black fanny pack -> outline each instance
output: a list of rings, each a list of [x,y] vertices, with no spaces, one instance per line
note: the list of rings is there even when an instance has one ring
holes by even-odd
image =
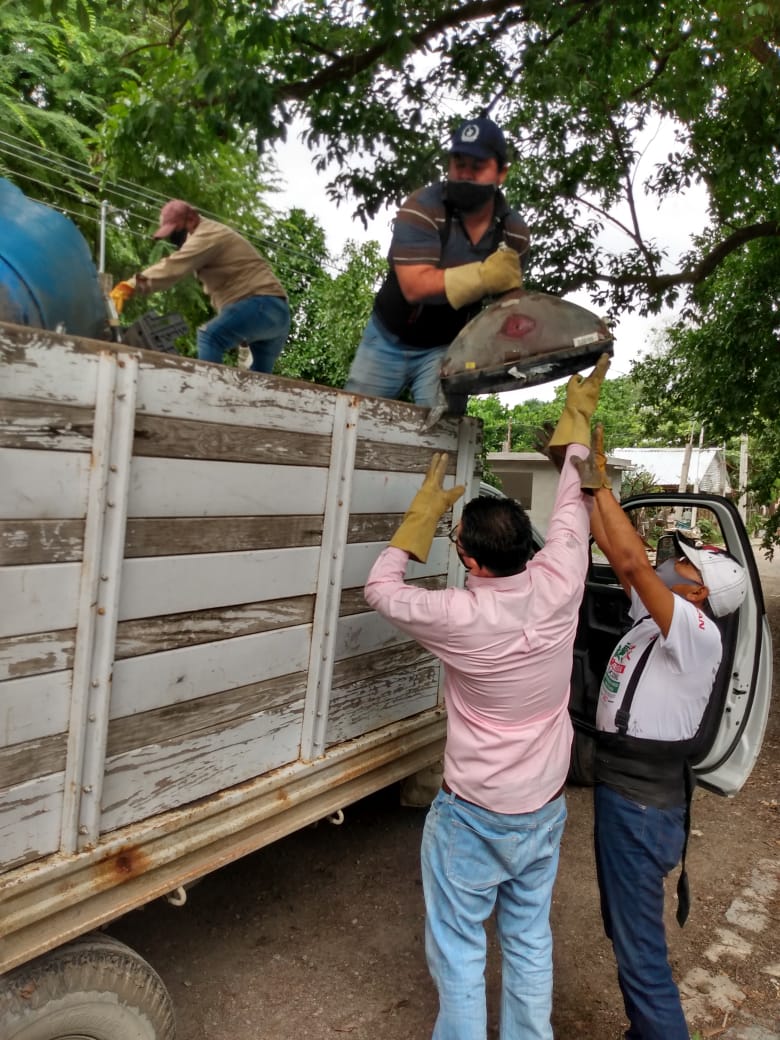
[[[693,741],[658,741],[612,733],[598,732],[595,755],[595,779],[612,787],[633,800],[659,808],[669,808],[685,804],[686,798],[685,774],[688,750]]]

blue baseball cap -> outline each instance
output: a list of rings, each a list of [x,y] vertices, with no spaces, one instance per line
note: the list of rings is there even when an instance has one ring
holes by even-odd
[[[479,117],[467,121],[460,125],[453,136],[449,154],[461,154],[483,159],[497,158],[500,166],[506,165],[507,155],[507,144],[503,133],[497,124],[487,117]]]

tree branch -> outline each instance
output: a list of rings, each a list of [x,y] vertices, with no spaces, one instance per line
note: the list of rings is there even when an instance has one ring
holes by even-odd
[[[296,82],[279,84],[276,89],[276,101],[289,100],[304,100],[313,93],[347,77],[351,78],[369,68],[378,61],[395,41],[392,37],[378,42],[359,54],[346,54],[339,57],[329,65],[307,78]],[[418,49],[444,31],[469,22],[481,20],[517,8],[518,12],[517,25],[528,20],[521,7],[512,0],[473,0],[465,6],[451,10],[426,25],[409,37],[410,49]]]
[[[780,58],[775,50],[761,37],[755,37],[748,45],[747,49],[752,56],[761,64],[770,67],[772,73],[775,79],[780,78]]]
[[[639,275],[635,273],[627,273],[623,275],[581,275],[565,282],[563,292],[569,292],[587,285],[589,281],[595,281],[618,288],[641,287],[653,294],[660,294],[671,288],[682,285],[698,285],[715,271],[725,258],[747,243],[761,238],[780,237],[780,221],[767,221],[739,228],[719,243],[694,266],[675,273]]]

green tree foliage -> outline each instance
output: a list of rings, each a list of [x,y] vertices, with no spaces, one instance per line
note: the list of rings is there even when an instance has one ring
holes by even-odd
[[[641,468],[625,472],[621,481],[621,500],[634,495],[650,493],[661,490],[658,485],[656,476],[648,470]]]
[[[245,132],[219,135],[206,119],[188,127],[186,147],[164,120],[155,131],[130,140],[116,130],[132,107],[135,89],[154,75],[174,10],[170,5],[132,5],[125,3],[94,3],[89,0],[64,0],[60,3],[25,5],[0,1],[0,174],[10,175],[27,194],[69,213],[98,256],[98,232],[102,202],[110,206],[105,243],[109,270],[120,278],[153,260],[151,234],[163,199],[178,196],[192,201],[203,212],[234,223],[251,234],[261,235],[272,214],[265,195],[277,176],[271,159],[259,159],[252,137]],[[196,59],[180,55],[178,60],[191,65]],[[164,108],[164,94],[156,102]]]
[[[673,443],[684,443],[690,430],[678,425],[672,412],[664,426],[664,435],[659,437],[657,431],[659,423],[655,409],[645,404],[645,388],[638,378],[631,376],[620,376],[603,382],[594,422],[604,424],[606,449],[618,446],[655,446]],[[565,402],[566,386],[562,385],[555,388],[554,400],[548,401],[532,398],[511,408],[504,404],[497,395],[469,400],[469,413],[482,419],[485,426],[485,439],[489,444],[489,451],[507,450],[516,451],[533,451],[536,432],[546,422],[556,422],[560,416]]]
[[[277,372],[286,376],[338,387],[344,386],[351,362],[370,314],[378,281],[386,268],[376,242],[360,244],[349,242],[336,262],[337,274],[321,265],[312,280],[308,291],[298,302],[292,335],[277,364]]]
[[[777,402],[780,398],[780,241],[766,240],[751,243],[739,253],[728,258],[697,292],[686,317],[668,332],[668,348],[636,365],[634,371],[655,401],[662,401],[704,423],[710,443],[722,443],[738,432],[749,434],[751,475],[749,487],[759,505],[772,505],[778,498],[777,475],[780,471],[780,431],[777,420]],[[766,547],[777,540],[779,522],[773,516],[767,528]]]
[[[301,209],[274,215],[268,196],[276,175],[272,157],[258,157],[254,132],[236,123],[224,127],[198,105],[195,90],[185,111],[177,110],[165,84],[186,84],[206,73],[197,65],[205,53],[197,46],[178,46],[170,37],[180,12],[180,4],[93,3],[89,0],[13,5],[0,2],[0,173],[8,173],[26,193],[66,211],[81,229],[97,258],[100,208],[107,203],[106,265],[115,280],[129,276],[168,253],[171,246],[150,239],[163,199],[179,196],[195,203],[203,214],[235,226],[268,258],[288,293],[293,317],[291,336],[279,367],[285,374],[336,385],[342,384],[369,312],[381,262],[375,244],[349,245],[342,257],[330,258],[321,225]],[[195,355],[195,329],[212,315],[207,300],[193,277],[152,298],[131,298],[122,316],[128,324],[149,310],[182,313],[192,331],[176,344],[182,352]],[[145,110],[146,127],[132,131],[135,107]],[[215,33],[224,41],[234,30],[221,24]]]
[[[506,188],[535,231],[529,286],[560,293],[586,288],[601,309],[651,313],[670,303],[682,307],[687,323],[672,334],[667,381],[647,375],[642,405],[663,410],[670,398],[684,421],[697,414],[724,437],[759,428],[764,409],[753,402],[752,389],[775,385],[768,302],[777,300],[776,257],[780,232],[780,6],[742,0],[523,0],[350,0],[283,3],[260,0],[28,0],[27,4],[0,2],[0,132],[71,155],[97,179],[88,192],[63,170],[37,170],[38,180],[73,190],[72,209],[94,207],[102,184],[129,177],[240,221],[261,219],[268,156],[296,119],[304,123],[316,168],[338,164],[329,191],[365,216],[438,174],[443,146],[454,122],[485,107],[507,128],[516,153]],[[639,193],[660,204],[696,183],[707,189],[708,215],[679,259],[640,217]],[[675,140],[664,161],[640,179],[637,161],[661,119],[674,128]],[[151,214],[112,197],[128,232],[147,233]],[[769,494],[768,472],[756,493]],[[16,159],[34,175],[28,155]],[[736,326],[757,332],[749,342]]]
[[[83,61],[104,46],[98,86],[108,113],[98,132],[102,161],[127,168],[141,154],[151,173],[175,169],[219,141],[243,147],[249,135],[265,151],[285,135],[294,117],[305,119],[316,162],[335,161],[342,168],[330,187],[335,196],[357,198],[359,212],[369,213],[435,175],[451,123],[486,104],[511,133],[517,155],[508,187],[528,212],[535,231],[533,280],[553,292],[585,288],[615,311],[631,305],[650,312],[704,281],[726,258],[752,240],[778,237],[778,144],[780,140],[780,11],[776,4],[687,0],[671,5],[665,0],[530,0],[357,2],[276,4],[268,0],[152,0],[132,4],[123,0],[35,0],[29,5],[35,24],[69,22],[68,43]],[[641,187],[660,201],[696,181],[706,184],[711,202],[709,220],[678,270],[637,216],[636,195]],[[643,136],[660,116],[673,122],[679,143],[642,186],[634,178]],[[607,228],[623,233],[623,245],[607,249],[601,234]]]

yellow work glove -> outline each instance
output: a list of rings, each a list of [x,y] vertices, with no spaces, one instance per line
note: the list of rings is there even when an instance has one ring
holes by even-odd
[[[448,460],[446,453],[435,453],[422,486],[415,496],[400,526],[390,542],[391,546],[402,549],[419,562],[426,562],[439,520],[463,494],[465,489],[463,485],[458,485],[448,490],[443,489],[442,482],[446,474]]]
[[[567,384],[566,401],[562,414],[548,443],[548,448],[562,448],[571,443],[576,443],[589,446],[591,442],[590,422],[598,403],[600,389],[610,363],[609,355],[603,352],[590,376],[573,375]]]
[[[445,294],[450,305],[457,310],[486,296],[507,292],[522,287],[522,276],[519,253],[503,245],[481,262],[475,262],[444,270]]]
[[[594,428],[591,449],[587,459],[571,458],[571,462],[576,468],[580,476],[580,486],[583,491],[594,491],[603,487],[612,491],[612,485],[606,473],[606,456],[603,445],[603,425],[599,422]]]
[[[135,292],[135,278],[125,281],[121,281],[114,286],[109,294],[115,306],[117,314],[121,314],[125,303]]]

